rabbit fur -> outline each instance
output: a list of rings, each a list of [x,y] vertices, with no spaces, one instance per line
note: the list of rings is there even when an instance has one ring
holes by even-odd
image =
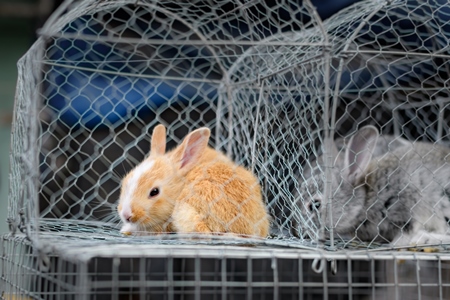
[[[166,153],[166,128],[162,125],[157,125],[153,131],[150,156],[123,178],[118,208],[119,214],[124,224],[120,232],[126,234],[143,234],[147,232],[210,233],[229,233],[262,237],[266,237],[269,229],[269,218],[262,197],[261,190],[258,180],[252,173],[241,166],[238,166],[222,153],[213,149],[208,146],[210,131],[207,127],[198,129],[189,133],[178,147]]]
[[[356,238],[363,241],[391,243],[398,246],[417,244],[436,244],[450,242],[448,222],[450,217],[450,149],[441,145],[420,142],[408,143],[378,157],[373,157],[379,135],[378,130],[372,126],[365,126],[352,136],[345,150],[344,160],[338,159],[331,175],[332,179],[331,191],[332,195],[331,203],[327,203],[323,196],[324,182],[323,174],[314,174],[300,186],[300,211],[306,221],[300,228],[304,231],[320,227],[320,221],[328,229],[332,223],[335,236],[346,238]],[[327,236],[329,231],[325,230]]]

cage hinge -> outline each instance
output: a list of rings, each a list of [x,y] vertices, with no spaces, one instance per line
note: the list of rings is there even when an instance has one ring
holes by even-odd
[[[25,213],[23,209],[20,209],[19,214],[19,218],[9,217],[6,219],[8,225],[10,234],[13,236],[19,231],[23,233],[27,236],[28,236],[27,231],[26,233],[25,218]]]
[[[25,218],[25,213],[23,208],[19,210],[19,219],[18,228],[20,231],[28,236],[27,231],[26,233]]]
[[[9,229],[10,234],[13,236],[15,235],[19,226],[19,222],[16,218],[8,217],[7,220],[7,222]]]
[[[8,217],[7,220],[6,219],[8,225],[10,234],[13,236],[17,233],[18,229],[21,232],[26,234],[25,229],[25,216],[24,218],[25,213],[23,209],[20,209],[18,215],[19,215],[18,219],[17,217]]]
[[[315,273],[321,273],[324,271],[325,267],[325,265],[327,262],[325,258],[316,258],[312,261],[311,268]],[[330,270],[333,275],[336,275],[337,273],[337,261],[334,259],[333,258],[330,262]]]

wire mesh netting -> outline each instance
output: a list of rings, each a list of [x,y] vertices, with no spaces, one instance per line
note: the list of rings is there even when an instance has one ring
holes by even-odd
[[[60,9],[40,32],[41,37],[21,62],[16,112],[10,208],[10,222],[17,223],[21,212],[32,225],[40,219],[62,218],[83,221],[118,222],[116,207],[122,177],[142,161],[149,151],[150,134],[159,122],[168,126],[168,149],[180,143],[186,134],[201,126],[208,126],[212,132],[210,144],[257,174],[262,184],[264,200],[272,217],[272,234],[283,237],[304,237],[300,224],[307,224],[301,208],[308,199],[299,193],[302,182],[308,179],[312,166],[318,166],[326,177],[325,165],[314,161],[321,160],[326,140],[348,138],[364,125],[375,124],[382,134],[378,142],[387,144],[420,141],[445,143],[447,126],[445,73],[446,25],[446,6],[413,2],[361,2],[341,11],[322,23],[312,5],[288,3],[289,7],[251,2],[241,6],[228,2],[175,4],[171,2],[145,3],[134,5],[118,2],[88,2],[73,9]],[[308,237],[317,240],[321,225],[313,224]],[[26,188],[19,187],[25,176],[31,176]],[[287,20],[285,14],[296,17]]]
[[[397,228],[409,244],[408,227],[439,228],[441,234],[448,233],[446,182],[449,174],[446,168],[448,149],[443,147],[443,154],[433,162],[426,161],[425,155],[436,155],[433,144],[448,144],[447,129],[448,124],[446,74],[448,66],[444,57],[448,44],[444,13],[449,7],[420,4],[415,1],[385,3],[374,1],[357,4],[324,21],[323,26],[314,26],[305,30],[274,35],[246,51],[230,70],[228,77],[233,87],[233,112],[244,117],[248,130],[237,130],[242,138],[236,147],[236,156],[245,158],[245,153],[252,153],[257,157],[247,156],[249,162],[254,162],[263,181],[277,224],[283,232],[292,227],[290,233],[318,241],[325,227],[325,235],[334,228],[338,240],[354,240],[392,242]],[[358,130],[374,124],[380,133],[373,150],[382,161],[361,175],[379,172],[353,183],[347,173],[354,161],[362,169],[362,155],[365,149],[369,150],[368,136],[362,137],[367,141],[344,146]],[[404,191],[408,186],[415,186],[414,192],[425,196],[434,182],[440,192],[431,203],[418,199],[409,204]],[[411,162],[416,165],[402,175],[410,177],[428,168],[430,175],[422,174],[399,183],[396,168],[406,168]],[[252,137],[253,144],[245,143],[253,127],[257,131]],[[328,202],[333,212],[333,220],[328,217],[327,205],[319,206]],[[410,152],[418,152],[416,157],[399,158]],[[354,153],[357,158],[345,156],[347,148]],[[377,176],[391,176],[382,184]],[[407,216],[399,216],[398,210],[408,210]],[[403,148],[393,156],[387,154],[397,148]],[[392,188],[390,196],[380,194]],[[416,216],[429,209],[424,218]],[[360,186],[369,190],[362,195]],[[388,161],[392,170],[383,165]],[[319,220],[310,221],[320,215]],[[376,183],[385,185],[377,188]],[[418,141],[430,143],[425,145]]]
[[[263,251],[246,247],[229,247],[226,252],[214,246],[193,247],[189,245],[175,247],[166,245],[152,244],[152,253],[148,251],[148,244],[110,244],[106,242],[92,247],[92,243],[78,242],[79,247],[66,247],[63,252],[47,252],[45,267],[40,263],[40,259],[33,249],[33,245],[25,237],[4,237],[2,241],[2,280],[6,287],[2,291],[3,299],[16,299],[12,295],[19,295],[20,299],[306,299],[400,299],[406,297],[410,299],[447,299],[450,292],[450,266],[447,258],[438,254],[420,255],[406,252],[386,255],[378,252],[372,254],[365,252],[350,256],[345,254],[337,255],[331,253],[301,252],[291,249],[267,248]],[[328,259],[334,259],[337,274],[332,276]],[[47,239],[57,244],[62,237],[52,236]]]
[[[14,179],[11,186],[10,221],[15,226],[21,222],[35,229],[39,228],[39,223],[54,218],[81,221],[120,222],[116,209],[121,180],[131,169],[140,163],[149,152],[151,132],[159,122],[167,126],[167,149],[179,145],[186,134],[201,126],[207,126],[211,131],[210,145],[225,152],[236,162],[254,171],[259,162],[253,161],[249,164],[249,156],[257,157],[254,150],[244,155],[235,154],[241,142],[237,137],[245,131],[248,139],[241,145],[243,149],[252,144],[251,130],[238,123],[243,120],[230,104],[235,101],[218,93],[221,87],[230,88],[227,72],[241,55],[255,43],[274,33],[302,29],[317,23],[312,6],[289,3],[289,8],[275,3],[249,3],[242,5],[225,1],[213,4],[208,2],[177,4],[170,2],[145,2],[141,4],[96,1],[80,3],[74,10],[69,2],[52,16],[40,33],[41,37],[21,62],[16,116],[30,115],[29,119],[17,120],[13,137],[14,149],[12,156]],[[273,218],[280,201],[270,199],[263,190],[263,202],[269,203],[269,211]],[[238,216],[248,208],[238,207],[234,219],[251,220],[252,216]],[[33,177],[26,188],[17,185],[25,181],[25,177]],[[23,145],[37,145],[39,156],[33,155],[33,149]],[[233,166],[231,172],[242,172]],[[37,73],[30,76],[29,68]],[[271,231],[278,235],[278,227]],[[289,21],[291,15],[297,16]]]
[[[382,297],[399,299],[400,295],[411,295],[410,299],[446,299],[448,292],[447,250],[450,213],[448,113],[449,36],[450,5],[436,1],[356,1],[353,5],[332,6],[316,1],[244,1],[202,0],[184,1],[65,1],[39,32],[39,38],[20,61],[12,139],[9,219],[11,235],[3,237],[2,277],[5,295],[21,295],[35,299],[135,297],[174,299],[183,295],[239,299],[289,298],[318,299],[376,299]],[[438,246],[439,254],[398,254],[390,251],[417,245]],[[205,256],[197,250],[210,246],[223,252],[217,259]],[[332,278],[328,261],[341,271]],[[242,255],[229,249],[253,248]],[[159,270],[146,277],[145,273],[155,266]],[[291,268],[284,276],[278,268]],[[160,246],[167,254],[155,255]],[[180,246],[191,253],[177,252]],[[321,261],[328,270],[318,267]]]

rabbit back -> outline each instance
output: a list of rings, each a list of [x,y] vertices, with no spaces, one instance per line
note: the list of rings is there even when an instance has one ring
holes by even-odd
[[[258,180],[251,172],[240,166],[236,165],[222,154],[208,147],[200,164],[194,167],[185,177],[186,182],[185,186],[176,202],[173,214],[173,222],[178,232],[196,232],[219,233],[231,232],[237,234],[258,236],[263,237],[267,236],[269,227],[269,218],[262,197],[260,186]]]
[[[387,150],[380,142],[378,130],[372,126],[362,127],[349,141],[341,158],[337,159],[331,173],[331,184],[332,198],[330,204],[323,196],[325,176],[319,173],[303,183],[300,192],[300,204],[297,204],[301,213],[304,225],[300,223],[300,230],[311,236],[310,231],[316,231],[321,223],[325,228],[325,239],[329,234],[329,226],[333,227],[335,235],[348,239],[356,238],[363,241],[370,241],[407,244],[427,232],[429,236],[439,237],[450,241],[450,236],[446,236],[450,214],[450,189],[448,185],[450,177],[450,168],[449,164],[450,148],[429,143],[413,142],[400,140],[398,146],[377,154],[376,149],[380,147]],[[387,145],[391,147],[392,143],[388,141]]]
[[[393,241],[401,235],[412,235],[422,230],[442,234],[447,233],[450,214],[450,167],[449,163],[450,149],[439,145],[418,142],[410,146],[400,147],[379,160],[373,159],[368,167],[363,188],[367,190],[366,218],[358,235],[362,238],[370,238],[369,236],[375,229],[379,235],[379,240]]]

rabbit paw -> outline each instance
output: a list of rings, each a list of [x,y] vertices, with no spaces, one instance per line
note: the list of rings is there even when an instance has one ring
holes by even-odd
[[[204,222],[202,216],[198,213],[196,209],[187,203],[179,203],[173,213],[174,224],[177,229],[179,233],[207,233],[211,234],[211,230]]]
[[[124,235],[129,236],[133,234],[133,232],[136,232],[137,230],[136,226],[130,223],[127,223],[123,225],[120,231],[120,233]]]
[[[415,233],[403,235],[398,238],[392,245],[399,246],[412,246],[431,245],[435,245],[450,244],[450,235],[441,234],[437,233],[429,232],[425,230],[421,230]]]

